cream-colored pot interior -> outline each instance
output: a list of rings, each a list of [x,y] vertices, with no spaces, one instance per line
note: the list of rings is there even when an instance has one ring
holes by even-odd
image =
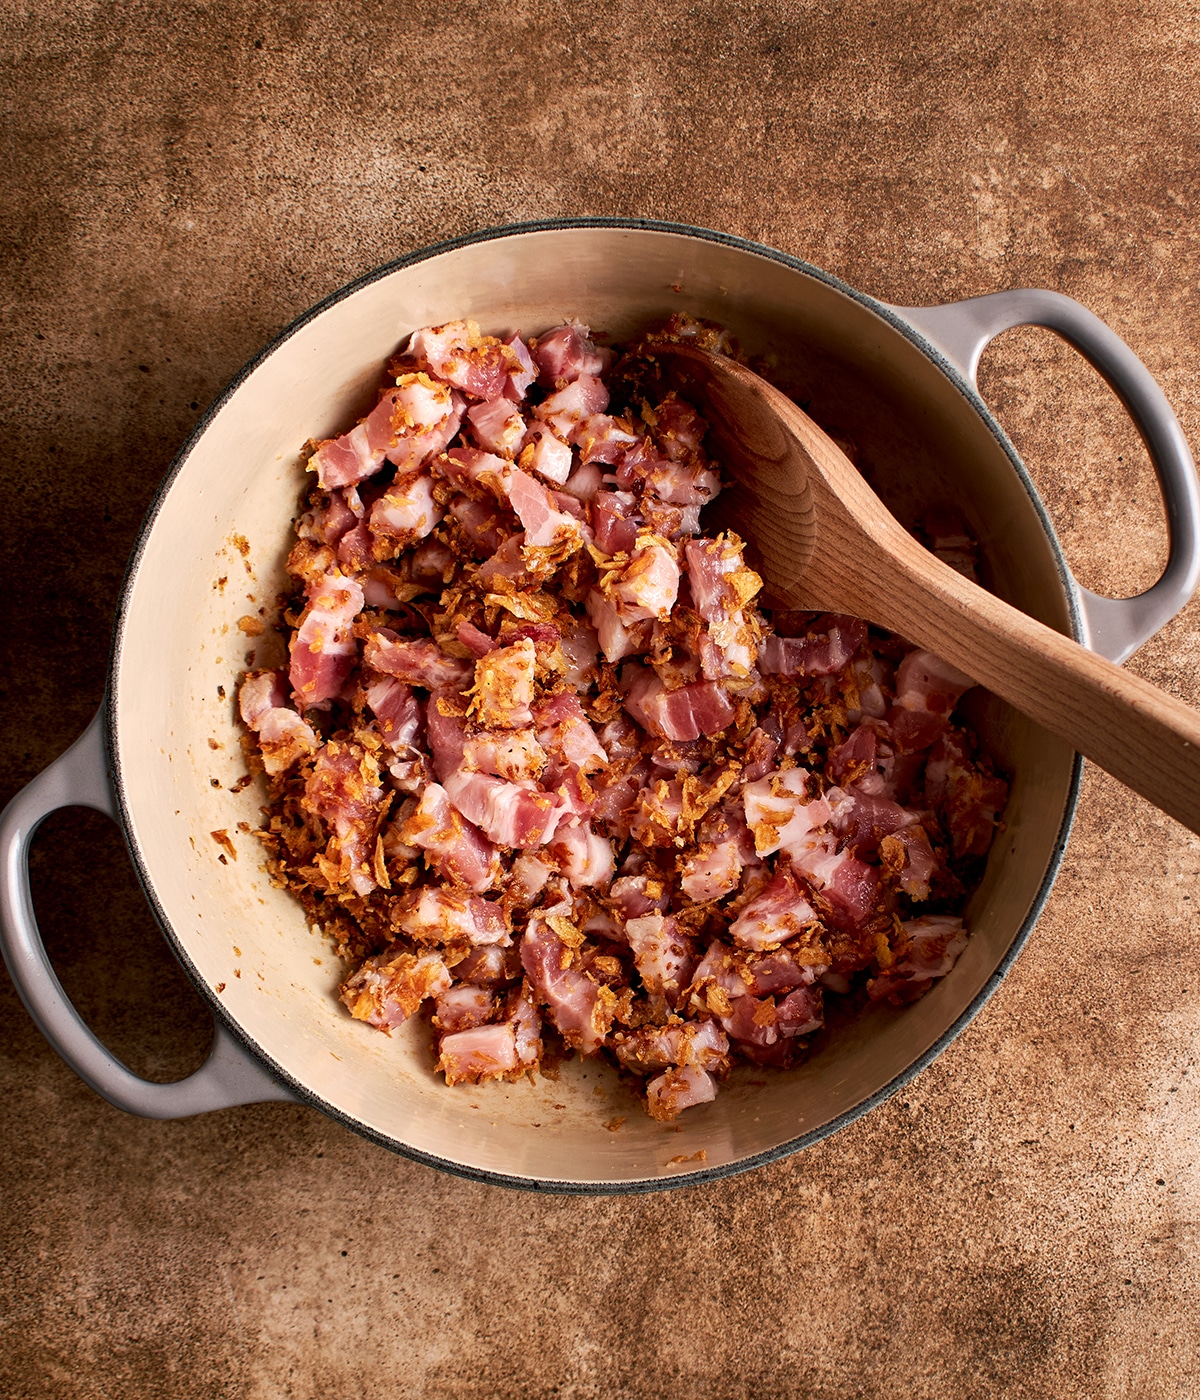
[[[426,1024],[413,1022],[391,1038],[348,1018],[335,997],[341,966],[293,900],[270,886],[254,836],[264,795],[257,786],[232,791],[244,769],[234,708],[238,676],[262,648],[237,622],[275,599],[303,475],[297,455],[304,442],[342,432],[369,403],[383,362],[414,328],[470,316],[487,331],[538,332],[573,315],[617,341],[680,310],[719,321],[777,367],[776,376],[826,427],[856,439],[876,487],[905,521],[944,499],[959,507],[981,547],[986,582],[1012,603],[1063,631],[1070,630],[1070,607],[1056,552],[1030,491],[977,405],[884,315],[816,275],[743,245],[644,227],[561,227],[512,233],[449,248],[368,281],[300,323],[229,392],[185,455],[156,510],[130,577],[119,629],[111,699],[113,757],[130,841],[147,889],[185,962],[243,1039],[323,1108],[387,1144],[462,1171],[576,1189],[646,1185],[720,1171],[783,1151],[847,1118],[926,1056],[973,1007],[1033,915],[1053,870],[1072,801],[1075,764],[1071,749],[977,692],[975,712],[993,756],[1013,774],[1011,804],[968,918],[974,935],[952,974],[904,1011],[876,1007],[791,1073],[737,1070],[714,1103],[689,1111],[673,1126],[652,1122],[605,1065],[575,1060],[555,1079],[450,1089],[433,1073]],[[227,859],[213,832],[227,832],[238,857]]]

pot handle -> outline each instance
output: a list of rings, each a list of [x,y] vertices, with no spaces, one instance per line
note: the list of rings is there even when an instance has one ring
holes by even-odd
[[[1145,592],[1127,599],[1116,599],[1093,593],[1074,582],[1081,606],[1084,645],[1120,664],[1172,618],[1188,602],[1200,578],[1200,493],[1193,459],[1176,416],[1150,373],[1124,341],[1098,317],[1070,297],[1045,289],[1013,289],[940,306],[891,308],[919,331],[972,385],[977,385],[977,370],[983,350],[1003,330],[1031,324],[1055,331],[1082,354],[1112,387],[1140,432],[1157,475],[1167,518],[1169,549],[1167,565],[1160,579]]]
[[[39,823],[53,811],[71,804],[91,807],[118,821],[118,811],[108,771],[101,709],[77,741],[14,797],[0,816],[0,949],[21,998],[50,1045],[87,1084],[116,1107],[140,1116],[162,1119],[177,1118],[246,1103],[296,1099],[217,1022],[211,1052],[203,1065],[189,1077],[173,1083],[147,1082],[127,1068],[92,1033],[68,999],[46,954],[33,911],[28,868],[29,846]]]

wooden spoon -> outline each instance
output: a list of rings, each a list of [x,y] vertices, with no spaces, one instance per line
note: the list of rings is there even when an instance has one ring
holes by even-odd
[[[721,494],[722,522],[756,547],[767,606],[836,611],[862,617],[932,651],[1054,733],[1194,832],[1200,832],[1200,716],[1185,704],[1021,612],[960,575],[911,538],[829,437],[783,394],[744,366],[684,344],[656,343],[645,348],[698,403],[719,446],[721,464],[735,484]]]

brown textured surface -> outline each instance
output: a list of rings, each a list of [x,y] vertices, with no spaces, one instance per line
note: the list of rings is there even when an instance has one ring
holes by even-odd
[[[1200,14],[1189,0],[1081,5],[658,4],[350,6],[75,4],[4,6],[3,402],[8,450],[2,801],[48,763],[84,725],[101,697],[112,608],[143,511],[189,427],[231,374],[293,315],[352,276],[435,238],[527,217],[611,213],[681,219],[764,240],[900,304],[940,301],[1024,283],[1078,296],[1129,340],[1164,386],[1193,444],[1200,436],[1196,112],[1200,88]],[[5,978],[1,987],[0,1394],[15,1397],[546,1396],[1188,1397],[1200,1389],[1200,1108],[1194,1066],[1200,987],[1200,842],[1090,770],[1064,868],[1035,936],[998,994],[969,1030],[902,1094],[831,1140],[750,1176],[679,1193],[630,1199],[542,1199],[463,1182],[392,1157],[305,1108],[271,1105],[165,1125],[123,1117],[83,1087],[40,1039]],[[1015,332],[987,354],[982,387],[1036,474],[1083,582],[1127,593],[1153,580],[1165,549],[1153,482],[1136,437],[1097,378],[1044,332]],[[141,1072],[168,1079],[197,1064],[208,1040],[206,1015],[157,938],[111,826],[71,811],[50,819],[34,851],[38,907],[57,968],[89,1021]],[[1194,604],[1131,664],[1197,704],[1200,608]]]

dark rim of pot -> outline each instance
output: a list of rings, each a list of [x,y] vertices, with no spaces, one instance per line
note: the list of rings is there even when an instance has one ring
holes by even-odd
[[[207,985],[171,927],[131,833],[132,825],[119,763],[115,731],[115,701],[129,597],[149,536],[168,492],[211,421],[250,376],[293,335],[338,302],[393,272],[473,244],[547,231],[605,229],[656,232],[720,244],[779,263],[828,286],[877,315],[931,360],[978,414],[1006,456],[1029,497],[1049,541],[1069,609],[1073,636],[1081,638],[1081,621],[1074,584],[1048,514],[1018,454],[976,390],[947,358],[889,305],[859,291],[826,272],[798,258],[747,239],[696,226],[648,219],[581,218],[543,220],[490,228],[422,248],[358,277],[305,311],[244,366],[206,410],[171,465],[147,513],[125,573],[113,633],[104,729],[110,771],[121,813],[124,838],[143,891],[173,951],[214,1012],[214,1016],[245,1051],[266,1068],[303,1103],[311,1105],[368,1140],[415,1161],[473,1180],[541,1193],[591,1195],[646,1193],[718,1180],[777,1161],[834,1134],[894,1095],[937,1057],[971,1023],[998,988],[1024,946],[1042,910],[1062,862],[1078,799],[1083,760],[1076,754],[1062,823],[1040,889],[1003,959],[969,1005],[936,1041],[895,1078],[852,1108],[814,1130],[772,1148],[725,1165],[691,1171],[669,1178],[652,1177],[621,1182],[578,1182],[518,1176],[463,1165],[411,1147],[378,1132],[323,1100],[276,1063],[241,1027]]]

